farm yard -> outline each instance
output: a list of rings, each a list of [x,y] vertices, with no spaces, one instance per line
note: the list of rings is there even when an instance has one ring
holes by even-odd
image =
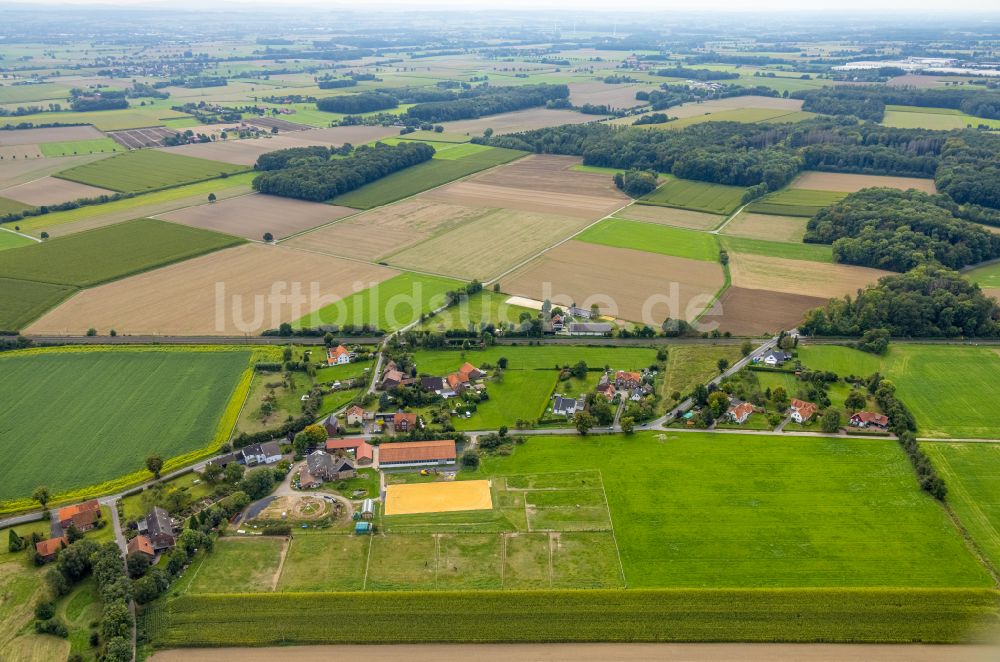
[[[504,291],[539,300],[549,299],[556,305],[567,306],[573,303],[586,308],[596,302],[603,314],[631,321],[659,325],[667,317],[692,320],[710,303],[712,297],[725,282],[720,264],[629,249],[597,245],[573,240],[556,247],[503,280]],[[598,269],[595,265],[615,265],[611,271]]]
[[[26,497],[39,482],[45,482],[55,494],[63,494],[143,470],[143,459],[153,452],[167,459],[220,443],[228,437],[229,429],[218,429],[230,399],[244,397],[236,390],[242,374],[249,368],[250,353],[244,350],[65,348],[9,353],[0,357],[0,366],[8,377],[0,385],[8,409],[3,448],[9,472],[0,489],[0,504]],[[33,444],[16,443],[28,435]]]
[[[137,193],[157,190],[227,176],[241,171],[245,168],[219,162],[150,150],[141,150],[124,153],[96,162],[68,169],[58,173],[57,177],[87,185],[102,187],[115,191]]]
[[[720,215],[728,215],[738,207],[746,190],[742,187],[723,185],[671,177],[662,185],[654,191],[640,199],[640,204],[661,205]]]
[[[35,322],[26,331],[32,333],[79,334],[89,325],[100,330],[115,329],[120,333],[163,335],[239,335],[259,332],[289,322],[371,285],[391,277],[397,272],[380,266],[364,264],[288,248],[254,244],[232,248],[84,291]],[[293,282],[298,284],[305,301],[285,296],[292,293]],[[296,264],[294,281],[290,281],[287,268],[290,263]],[[314,282],[321,298],[313,300],[310,293]],[[254,297],[262,297],[259,304]]]
[[[250,194],[223,201],[183,208],[160,215],[160,219],[185,225],[247,238],[253,240],[260,240],[266,232],[279,240],[356,213],[354,209],[260,194]]]

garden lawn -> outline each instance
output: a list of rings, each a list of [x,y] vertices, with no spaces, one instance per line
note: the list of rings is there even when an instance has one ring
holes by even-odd
[[[996,377],[1000,372],[1000,357],[995,348],[984,346],[907,344],[893,343],[884,358],[844,347],[834,346],[804,346],[799,348],[799,356],[805,365],[815,369],[834,371],[841,375],[867,376],[876,371],[896,385],[897,394],[913,413],[918,427],[917,436],[940,438],[981,438],[1000,439],[1000,427],[996,422],[994,402],[1000,397],[1000,384]]]
[[[442,376],[455,371],[466,361],[476,366],[487,364],[496,365],[499,358],[504,357],[508,359],[508,371],[516,370],[545,369],[573,365],[579,361],[584,361],[592,368],[602,368],[606,365],[617,370],[640,370],[655,364],[657,351],[651,348],[637,347],[617,347],[563,346],[546,345],[537,347],[523,346],[495,346],[482,350],[417,350],[412,354],[419,373]]]
[[[57,177],[119,192],[141,193],[223,177],[247,170],[245,166],[236,165],[154,150],[135,150],[90,163],[74,167],[56,174]]]
[[[91,286],[188,259],[227,247],[243,243],[241,239],[213,232],[152,219],[138,219],[132,221],[50,240],[17,250],[0,252],[0,277],[83,287]],[[0,305],[5,297],[0,293]]]
[[[948,502],[980,550],[995,568],[1000,568],[1000,444],[947,443],[925,442],[921,447],[931,458],[948,487]]]
[[[402,199],[486,169],[512,161],[525,155],[525,152],[501,148],[490,148],[489,151],[472,153],[456,159],[440,157],[415,165],[389,175],[355,190],[336,197],[331,202],[335,204],[360,209],[369,209]]]
[[[408,325],[419,320],[421,314],[444,305],[446,292],[465,287],[463,282],[442,277],[428,276],[405,272],[322,308],[296,321],[294,327],[314,327],[331,324],[341,326],[347,324],[360,325],[367,324],[383,330],[394,330]]]
[[[724,185],[672,177],[653,192],[641,198],[639,203],[667,206],[725,215],[729,214],[739,206],[746,191],[744,187]]]
[[[944,510],[919,488],[908,460],[896,441],[675,433],[668,431],[619,436],[530,438],[509,457],[485,457],[477,476],[487,477],[550,471],[599,470],[603,479],[628,587],[992,587],[990,575],[972,556]]]
[[[33,488],[44,483],[56,495],[144,469],[144,458],[155,453],[166,459],[208,446],[215,439],[222,415],[249,363],[250,353],[242,350],[128,349],[87,348],[80,350],[37,350],[0,356],[0,401],[5,404],[0,426],[0,448],[4,454],[5,478],[0,483],[0,501],[29,495]]]
[[[540,418],[545,410],[558,378],[558,372],[552,368],[536,370],[519,370],[509,369],[505,371],[502,384],[491,379],[486,383],[489,400],[479,403],[477,410],[470,418],[459,417],[452,420],[457,430],[472,430],[495,429],[505,425],[513,427],[517,420],[534,421]]]
[[[429,318],[419,327],[424,330],[441,331],[452,329],[468,329],[471,323],[478,328],[481,323],[491,323],[498,327],[504,323],[519,324],[521,314],[527,313],[533,318],[538,316],[539,312],[530,308],[506,304],[509,295],[487,291],[483,291],[469,297],[458,305],[452,306]]]
[[[818,262],[833,263],[832,249],[830,245],[768,241],[757,239],[728,236],[722,236],[721,240],[723,248],[730,252],[756,254],[774,257]]]
[[[657,224],[615,219],[607,219],[589,228],[573,239],[590,243],[644,251],[685,258],[716,262],[719,257],[719,246],[715,237],[708,233]]]

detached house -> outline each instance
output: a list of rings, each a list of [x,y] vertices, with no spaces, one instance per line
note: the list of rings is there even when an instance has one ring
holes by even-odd
[[[777,367],[792,358],[791,354],[779,349],[774,349],[769,351],[760,357],[755,362],[763,364],[770,367]]]
[[[811,419],[816,412],[818,408],[816,404],[796,399],[792,399],[790,408],[791,418],[798,423],[804,423]]]
[[[157,552],[174,546],[176,541],[172,520],[168,512],[162,508],[154,506],[144,519],[139,520],[137,527],[140,534],[147,537],[154,551]]]
[[[250,445],[245,447],[240,451],[245,464],[248,466],[254,466],[260,464],[272,464],[280,461],[282,457],[281,449],[277,442],[272,441]]]
[[[401,385],[404,380],[404,376],[402,372],[394,368],[386,370],[382,378],[381,387],[384,390],[391,390]]]
[[[732,422],[739,424],[744,424],[753,412],[753,405],[748,402],[737,402],[735,400],[726,413],[728,417]]]
[[[341,344],[335,347],[329,348],[327,352],[327,361],[328,365],[341,365],[350,363],[351,359],[351,352]]]
[[[596,389],[596,393],[606,398],[610,401],[614,399],[617,393],[616,388],[609,378],[608,374],[603,374]]]
[[[360,425],[364,422],[365,410],[358,405],[354,405],[346,410],[345,418],[347,425],[352,426]]]
[[[852,415],[850,419],[850,425],[857,427],[866,428],[873,427],[882,430],[886,430],[889,425],[889,418],[883,414],[874,413],[872,412],[862,411]]]
[[[101,517],[100,505],[96,499],[81,503],[69,506],[59,509],[58,514],[59,526],[64,530],[72,525],[81,531],[86,531],[92,529]]]
[[[577,399],[566,398],[561,396],[555,396],[553,404],[553,414],[558,415],[563,415],[569,418],[573,416],[578,412],[584,410],[585,406],[585,400],[582,396]]]
[[[619,390],[629,390],[639,388],[642,383],[642,377],[641,373],[635,372],[617,371],[614,382],[615,386]]]
[[[151,559],[155,557],[156,554],[153,548],[152,543],[146,535],[140,534],[130,540],[127,545],[127,554],[138,553],[142,553]]]
[[[417,413],[397,412],[393,415],[393,424],[394,432],[398,433],[403,432],[408,432],[414,430],[418,427]]]
[[[356,477],[356,468],[354,463],[350,458],[332,455],[323,450],[316,450],[307,457],[306,464],[300,472],[299,484],[303,488],[317,487],[326,482]]]
[[[41,558],[45,561],[49,561],[53,560],[61,549],[67,544],[67,540],[64,535],[59,537],[46,539],[36,543],[36,551]]]

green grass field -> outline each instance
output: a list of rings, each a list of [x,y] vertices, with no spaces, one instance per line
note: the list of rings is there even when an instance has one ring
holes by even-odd
[[[524,152],[500,148],[490,148],[489,151],[474,153],[455,159],[438,157],[394,173],[351,192],[338,196],[331,201],[334,204],[360,209],[369,209],[396,201],[474,173],[509,162],[524,155]]]
[[[810,217],[815,215],[821,209],[836,203],[848,195],[847,193],[832,191],[823,191],[803,189],[786,188],[764,196],[747,206],[746,211],[751,212],[776,215]]]
[[[270,591],[277,571],[284,541],[279,538],[245,538],[223,539],[213,550],[210,562],[201,564],[189,584],[188,591],[193,594],[205,593],[209,594],[231,592],[237,588],[242,592]]]
[[[48,310],[61,302],[77,291],[75,287],[0,277],[0,331],[13,333],[19,331]]]
[[[492,323],[496,325],[506,323],[519,324],[521,314],[525,313],[536,318],[540,311],[516,305],[509,305],[505,302],[510,296],[506,294],[483,291],[470,297],[460,304],[448,308],[436,315],[427,319],[419,328],[426,330],[441,331],[452,329],[467,329],[471,323],[477,327],[482,323]]]
[[[0,228],[0,251],[27,246],[36,243],[36,242],[28,238],[15,233],[6,231]]]
[[[607,219],[586,230],[574,239],[591,243],[638,250],[685,258],[715,262],[719,260],[719,246],[715,237],[707,233],[657,224],[615,219]]]
[[[833,263],[832,247],[828,245],[800,243],[778,242],[748,238],[729,236],[720,237],[722,247],[731,252],[755,254],[781,258],[830,263]]]
[[[0,277],[82,287],[91,286],[242,243],[241,239],[213,232],[152,219],[138,219],[132,221],[55,239],[14,250],[0,252]]]
[[[964,272],[968,279],[984,288],[1000,288],[1000,262],[996,262]]]
[[[40,84],[17,85],[0,85],[0,104],[46,101],[50,99],[63,99],[69,95],[70,89],[68,85],[57,83],[38,83]]]
[[[441,277],[426,276],[405,272],[327,306],[296,321],[292,326],[301,327],[314,327],[325,324],[348,325],[370,324],[384,330],[395,330],[419,320],[421,314],[445,304],[445,292],[464,287],[464,282]]]
[[[981,552],[995,568],[1000,568],[1000,444],[946,443],[925,443],[921,446],[931,458],[948,486],[948,501]]]
[[[117,222],[164,213],[184,206],[207,203],[207,195],[214,192],[220,200],[251,192],[251,182],[259,173],[250,172],[234,175],[224,179],[216,179],[143,194],[102,204],[85,206],[70,210],[51,213],[19,221],[22,231],[37,236],[40,232],[72,223],[95,220]]]
[[[841,375],[854,375],[866,376],[877,371],[897,385],[897,394],[914,414],[918,427],[918,436],[941,438],[1000,438],[991,403],[1000,396],[1000,386],[996,379],[1000,365],[1000,357],[993,348],[984,346],[899,344],[894,342],[884,358],[844,347],[834,346],[804,346],[799,349],[799,356],[805,364],[814,369],[834,371]]]
[[[737,108],[677,119],[666,123],[656,124],[640,125],[644,128],[671,129],[679,130],[694,125],[714,121],[720,122],[724,121],[746,123],[778,123],[799,122],[815,117],[815,113],[782,109],[744,108]]]
[[[541,417],[557,382],[558,374],[555,370],[517,370],[509,369],[504,372],[502,384],[491,380],[488,385],[489,400],[479,404],[476,412],[469,418],[458,418],[452,421],[457,430],[472,430],[497,429],[504,425],[511,426],[518,420],[534,421]],[[462,363],[455,363],[450,371],[456,371]]]
[[[32,208],[32,206],[13,200],[6,198],[0,198],[0,216],[7,215],[5,214],[19,213]]]
[[[936,130],[946,130],[985,126],[992,130],[1000,129],[1000,120],[982,118],[969,115],[956,109],[940,108],[930,108],[911,106],[887,105],[884,118],[881,123],[886,126],[898,128],[920,128]]]
[[[988,641],[996,625],[997,592],[984,590],[780,590],[556,591],[543,590],[518,592],[498,591],[281,594],[183,596],[149,612],[145,620],[154,648],[287,645],[291,644],[459,642],[691,642],[695,641],[800,642],[945,642]],[[303,618],[303,614],[364,614],[351,628],[334,627],[325,619]]]
[[[153,150],[135,150],[87,164],[74,167],[56,174],[57,177],[119,192],[141,193],[223,177],[247,170],[247,167]]]
[[[100,139],[49,143],[43,143],[39,147],[44,157],[57,157],[99,153],[125,152],[125,148],[110,138],[98,138]]]
[[[648,367],[656,363],[656,349],[642,347],[605,347],[544,345],[540,347],[518,346],[493,346],[483,350],[460,351],[456,350],[418,350],[412,353],[419,372],[434,375],[442,375],[455,371],[465,360],[477,366],[485,364],[495,365],[500,357],[508,358],[508,370],[552,369],[557,366],[572,365],[582,360],[594,368],[602,368],[606,365],[614,369],[633,370]]]
[[[746,189],[742,187],[725,185],[691,180],[685,180],[672,177],[653,192],[639,199],[639,203],[675,207],[717,214],[728,215],[739,206]]]
[[[0,400],[5,404],[3,446],[7,476],[0,486],[0,500],[27,496],[38,484],[45,484],[56,494],[103,482],[142,469],[147,456],[156,452],[166,459],[207,446],[215,436],[219,420],[249,362],[250,352],[235,350],[225,351],[88,349],[79,351],[42,351],[23,354],[14,353],[0,357],[0,366],[6,378],[0,382]]]

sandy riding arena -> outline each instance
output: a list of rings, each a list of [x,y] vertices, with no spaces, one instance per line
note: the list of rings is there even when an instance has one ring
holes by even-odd
[[[476,481],[444,482],[390,485],[387,489],[385,515],[397,515],[438,512],[447,512],[471,510],[485,510],[493,508],[489,481],[485,480]]]

